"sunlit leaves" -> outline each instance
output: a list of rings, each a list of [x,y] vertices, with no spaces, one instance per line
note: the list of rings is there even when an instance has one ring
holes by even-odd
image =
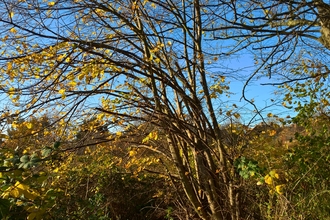
[[[55,2],[48,2],[48,6],[54,6],[55,4]]]
[[[38,192],[35,191],[28,186],[18,181],[17,181],[14,186],[9,187],[1,196],[3,197],[1,198],[7,198],[10,196],[14,197],[15,198],[19,198],[22,196],[27,199],[31,200],[35,200],[39,195]]]
[[[282,195],[284,192],[285,188],[285,184],[280,184],[282,185],[277,185],[275,186],[275,190],[278,194]]]
[[[17,32],[18,31],[14,28],[11,28],[10,31],[12,34],[16,34]]]
[[[265,183],[269,185],[272,185],[273,183],[273,177],[271,177],[271,176],[267,174],[264,179]]]
[[[62,99],[65,99],[66,95],[65,97],[65,89],[60,89],[59,92],[59,94],[61,94]]]
[[[154,132],[150,132],[147,137],[145,137],[142,141],[142,143],[146,143],[150,140],[158,140],[158,132],[156,131],[152,131]]]
[[[227,60],[228,51],[244,48],[250,49],[250,44],[239,37],[217,45],[220,39],[204,41],[210,32],[226,31],[219,36],[229,37],[243,29],[234,27],[231,31],[222,26],[227,19],[217,7],[228,11],[227,5],[220,1],[218,7],[207,1],[202,4],[188,2],[122,1],[99,2],[95,1],[32,1],[28,4],[24,3],[16,8],[15,15],[11,15],[11,7],[4,17],[11,22],[5,22],[5,33],[2,37],[5,59],[2,63],[2,90],[12,102],[10,107],[15,109],[7,115],[10,141],[5,143],[18,152],[12,152],[6,167],[18,167],[25,172],[33,172],[39,161],[52,178],[51,183],[67,196],[85,181],[101,172],[108,174],[107,170],[115,164],[134,178],[141,178],[140,173],[158,163],[160,155],[171,159],[157,168],[157,172],[164,171],[178,173],[180,180],[190,178],[181,184],[187,200],[191,200],[191,206],[186,209],[199,210],[198,214],[205,212],[203,219],[218,214],[208,208],[213,206],[215,210],[226,210],[226,205],[232,209],[231,199],[223,196],[237,191],[229,188],[227,192],[219,192],[227,182],[236,182],[232,160],[240,176],[247,180],[259,174],[257,162],[242,155],[248,144],[268,150],[276,140],[278,129],[264,129],[257,134],[240,124],[231,123],[245,119],[238,106],[222,105],[223,94],[229,96],[229,80],[224,77],[234,72],[222,66],[222,60]],[[46,112],[55,115],[53,120],[48,123],[42,123],[27,117],[32,114],[39,116]],[[309,69],[306,63],[293,70],[291,74],[308,73]],[[291,90],[305,96],[311,83]],[[293,96],[289,93],[283,103],[288,107],[295,105]],[[141,123],[150,124],[155,127],[134,133]],[[229,137],[223,137],[221,124],[223,120],[232,124],[223,130]],[[106,156],[114,147],[109,145],[119,145],[115,152],[121,156]],[[63,139],[68,143],[62,147],[50,144]],[[75,158],[66,151],[78,151],[81,156]],[[205,192],[210,203],[205,205],[201,194]],[[112,142],[107,146],[100,146],[97,141]],[[315,83],[321,83],[322,79],[314,77]],[[251,25],[255,17],[248,14]],[[325,96],[322,105],[329,105]],[[245,10],[245,5],[239,5],[239,10]],[[11,118],[17,109],[19,116]],[[229,13],[229,17],[233,14],[239,17],[241,13]],[[69,183],[78,179],[76,186]],[[242,21],[234,19],[232,25]],[[90,191],[86,186],[86,199]],[[57,156],[65,159],[56,162]],[[254,28],[246,28],[248,33]],[[225,204],[220,209],[217,204]]]
[[[28,129],[31,129],[33,125],[31,122],[28,122],[25,124]]]

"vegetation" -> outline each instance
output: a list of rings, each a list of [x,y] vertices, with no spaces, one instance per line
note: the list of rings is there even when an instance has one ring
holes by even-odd
[[[329,5],[321,0],[299,1],[239,1],[119,0],[59,0],[55,1],[3,0],[0,4],[0,23],[2,27],[0,53],[1,127],[0,171],[1,185],[0,214],[2,219],[266,219],[326,219],[330,216],[329,193],[329,102],[330,94],[328,85],[329,25]],[[249,86],[255,82],[262,82],[266,86],[275,86],[280,96],[275,100],[271,97],[263,107],[248,95]],[[239,78],[242,82],[241,101],[230,102],[229,97],[234,93],[229,86]],[[227,67],[227,63],[252,57],[254,67]],[[271,110],[277,104],[291,113],[284,119]]]

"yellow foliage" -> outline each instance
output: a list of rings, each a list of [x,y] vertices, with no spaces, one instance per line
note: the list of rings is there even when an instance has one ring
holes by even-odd
[[[122,132],[118,131],[117,133],[116,131],[116,134],[118,137],[122,136]]]
[[[264,179],[265,179],[265,183],[269,185],[271,185],[273,182],[273,178],[269,175],[267,174]]]
[[[137,153],[138,152],[134,150],[130,150],[132,151],[129,151],[129,156],[135,156]]]
[[[77,83],[75,81],[71,80],[68,84],[68,85],[73,87],[77,85]]]
[[[10,31],[11,33],[16,34],[17,32],[18,31],[14,28],[11,28]]]
[[[12,70],[12,64],[13,63],[9,62],[7,64],[7,70],[8,72]]]
[[[275,188],[276,192],[281,195],[283,194],[284,190],[284,188],[285,184],[280,184],[282,185],[277,185]]]
[[[279,174],[275,171],[277,170],[271,170],[269,173],[269,175],[273,178],[279,179]]]
[[[19,199],[16,203],[16,205],[21,206],[23,203],[24,205],[24,202],[20,200]]]
[[[236,119],[239,119],[240,118],[240,114],[239,113],[235,113],[233,114]]]
[[[10,12],[9,15],[10,18],[13,18],[14,16],[14,12]]]
[[[271,130],[269,133],[270,136],[273,136],[277,133],[276,130]]]
[[[32,190],[28,185],[23,184],[18,181],[17,181],[14,186],[9,187],[7,190],[5,190],[1,196],[3,198],[7,198],[10,196],[17,198],[21,197],[22,195],[26,198],[30,200],[35,200],[39,195],[36,191]]]
[[[62,99],[64,99],[66,97],[65,94],[65,89],[61,89],[57,92],[60,92],[58,93],[62,95]]]
[[[150,140],[158,140],[158,132],[156,131],[152,131],[154,132],[150,132],[147,137],[145,137],[142,141],[142,143],[146,143]]]
[[[33,125],[32,123],[28,122],[25,124],[28,129],[31,129]]]

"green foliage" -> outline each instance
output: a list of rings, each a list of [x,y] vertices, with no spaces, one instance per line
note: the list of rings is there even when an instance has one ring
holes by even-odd
[[[4,219],[9,215],[11,203],[10,202],[8,199],[0,199],[0,218],[3,219]]]
[[[247,179],[256,175],[259,176],[261,176],[264,170],[260,167],[258,166],[258,162],[252,159],[248,159],[243,156],[241,156],[234,161],[234,166],[238,172],[240,176],[244,178],[245,179]]]

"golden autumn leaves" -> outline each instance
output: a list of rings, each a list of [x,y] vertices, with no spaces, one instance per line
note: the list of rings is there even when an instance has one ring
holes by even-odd
[[[280,195],[281,195],[284,193],[285,185],[287,185],[283,183],[283,176],[279,171],[275,170],[271,170],[267,175],[263,177],[263,180],[267,185],[270,189],[270,194],[272,194],[275,192]],[[262,185],[263,183],[262,181],[258,181],[257,184],[258,185]]]

